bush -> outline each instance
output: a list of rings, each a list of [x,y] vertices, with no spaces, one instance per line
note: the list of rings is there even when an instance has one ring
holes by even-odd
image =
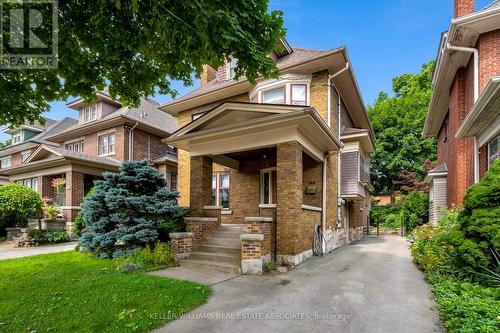
[[[175,256],[170,250],[169,243],[163,243],[157,242],[152,246],[148,244],[143,248],[138,249],[134,252],[124,257],[125,262],[122,266],[126,264],[133,264],[138,265],[146,269],[155,269],[169,267],[175,265]]]
[[[8,184],[10,185],[0,186],[0,236],[5,235],[5,228],[10,227],[26,227],[28,218],[33,217],[37,218],[41,216],[43,209],[43,203],[39,195],[34,191],[20,184]]]
[[[370,217],[371,225],[376,226],[378,225],[379,227],[392,229],[395,228],[399,228],[401,225],[399,214],[400,214],[400,209],[399,205],[388,205],[384,206],[372,206],[370,213]]]
[[[264,264],[264,271],[269,272],[274,271],[276,270],[278,266],[276,261],[271,261]]]
[[[48,237],[48,241],[51,243],[56,243],[69,242],[70,240],[70,239],[68,235],[65,231],[58,231],[53,233]]]
[[[500,331],[500,293],[498,289],[490,288],[486,288],[479,285],[465,282],[460,283],[444,280],[435,284],[434,291],[439,308],[446,327],[449,332],[453,332],[474,333],[478,332],[487,333],[495,333]]]
[[[75,218],[73,229],[73,233],[75,237],[80,237],[82,233],[85,228],[85,222],[82,215],[82,211],[80,210]],[[90,198],[94,192],[96,187],[92,187],[90,191],[85,195],[84,201],[88,198]]]
[[[183,216],[185,210],[179,207],[177,203],[178,192],[170,192],[165,187],[165,180],[156,170],[148,165],[147,161],[126,161],[122,166],[119,173],[104,173],[104,179],[95,182],[95,192],[82,203],[82,215],[86,228],[80,239],[82,248],[104,258],[118,257],[132,252],[136,249],[154,243],[158,238],[159,234],[158,230],[162,221],[169,220],[175,221]]]
[[[429,218],[429,198],[428,194],[421,192],[412,192],[406,196],[402,202],[401,207],[400,215],[401,219],[401,223],[406,229],[406,233],[411,233],[416,226],[422,225],[428,222]]]

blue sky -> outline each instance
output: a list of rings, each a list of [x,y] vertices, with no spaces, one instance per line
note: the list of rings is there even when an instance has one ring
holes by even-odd
[[[271,0],[270,9],[282,9],[287,30],[287,39],[292,46],[315,49],[332,49],[343,45],[347,47],[358,82],[366,104],[372,104],[380,91],[391,92],[393,77],[406,73],[415,73],[419,71],[422,64],[435,58],[440,34],[447,29],[453,14],[453,0],[359,0],[355,1],[337,0]],[[67,116],[77,117],[76,112],[66,107],[64,101],[51,104],[52,110],[45,115],[57,120]],[[172,86],[178,90],[180,97],[194,88],[184,87],[178,82]],[[485,6],[493,0],[476,0],[476,10]],[[169,101],[171,97],[158,95],[154,99],[162,103]],[[5,136],[0,135],[0,140],[5,140]]]

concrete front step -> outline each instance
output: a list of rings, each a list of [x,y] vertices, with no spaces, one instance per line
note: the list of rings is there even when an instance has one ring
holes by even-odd
[[[229,239],[240,239],[241,232],[223,231],[217,231],[213,233],[212,238]]]
[[[185,267],[207,271],[230,273],[240,274],[241,270],[239,265],[230,263],[194,259],[188,258],[190,259],[185,259],[180,261],[180,265]]]
[[[210,245],[217,245],[233,247],[239,247],[241,246],[240,239],[238,238],[216,238],[212,237],[207,239],[207,244]]]
[[[195,251],[196,252],[192,252],[189,258],[191,259],[200,260],[201,260],[230,263],[237,265],[239,265],[240,261],[241,260],[239,255],[233,253],[231,254],[215,252],[211,252]]]
[[[205,245],[200,245],[197,250],[201,252],[222,253],[227,254],[240,255],[241,251],[241,246],[227,246],[215,245],[203,244]]]

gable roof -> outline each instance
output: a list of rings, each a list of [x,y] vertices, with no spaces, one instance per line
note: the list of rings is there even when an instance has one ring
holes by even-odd
[[[61,158],[68,160],[81,161],[118,167],[121,166],[121,162],[113,158],[106,157],[102,157],[86,154],[87,153],[73,151],[56,147],[44,145],[41,145],[37,150],[30,155],[22,165],[25,165],[36,161],[40,161],[46,159],[48,155],[54,155]]]
[[[12,133],[17,131],[21,129],[26,129],[30,130],[34,132],[41,132],[43,131],[58,121],[47,117],[42,117],[45,121],[44,125],[42,125],[38,120],[32,123],[26,122],[21,125],[18,127],[8,127],[3,131],[6,133]]]

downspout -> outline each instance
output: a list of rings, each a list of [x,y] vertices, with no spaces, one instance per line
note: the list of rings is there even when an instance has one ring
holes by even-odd
[[[326,154],[323,160],[323,176],[322,207],[322,250],[324,254],[326,250],[326,245],[325,241],[324,236],[326,229],[327,212],[326,211],[327,202],[326,198],[327,194],[326,187],[326,175],[327,171],[326,168],[327,158],[330,154]],[[328,75],[327,86],[327,124],[330,129],[331,127],[331,87],[333,86],[335,89],[338,97],[340,97],[339,93],[337,89],[333,83],[333,79],[345,71],[349,69],[349,62],[346,62],[345,67],[341,69],[332,75]],[[338,197],[340,194],[340,153],[337,159],[338,164],[337,183],[337,191]],[[340,139],[340,98],[338,98],[338,135]],[[338,221],[340,221],[340,209],[337,209],[339,214],[338,215]]]
[[[134,126],[129,130],[129,139],[128,137],[129,143],[129,153],[128,160],[131,161],[134,159],[132,158],[133,152],[133,137],[134,129],[138,126],[138,122],[136,122]]]
[[[448,42],[446,45],[446,49],[457,51],[473,53],[474,57],[474,102],[475,104],[479,96],[479,53],[478,49],[474,48],[456,46],[452,45]],[[474,136],[474,183],[479,183],[479,146],[477,136]]]

